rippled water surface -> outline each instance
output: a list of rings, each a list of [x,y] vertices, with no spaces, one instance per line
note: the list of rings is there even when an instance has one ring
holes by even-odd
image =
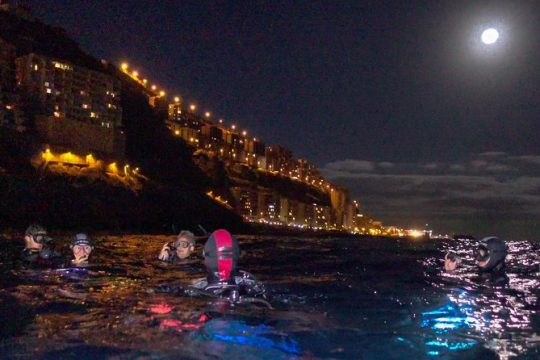
[[[485,359],[511,358],[536,359],[540,357],[539,276],[538,244],[525,241],[509,241],[508,271],[509,283],[508,287],[494,287],[477,280],[471,256],[475,242],[353,238],[329,239],[280,237],[239,237],[242,252],[240,267],[251,272],[267,285],[274,310],[258,305],[239,305],[232,307],[228,302],[155,292],[160,285],[183,285],[204,275],[201,259],[194,259],[186,264],[164,264],[155,259],[159,249],[171,236],[99,236],[93,258],[95,267],[81,271],[70,269],[27,269],[20,262],[18,256],[22,246],[22,240],[3,237],[0,258],[0,358],[91,359],[95,358],[126,359],[226,358],[235,359],[414,359],[448,358]],[[443,254],[448,248],[457,251],[464,259],[465,266],[454,274],[448,275],[441,272]],[[58,239],[58,247],[68,249],[63,239]],[[200,254],[203,240],[196,248]]]

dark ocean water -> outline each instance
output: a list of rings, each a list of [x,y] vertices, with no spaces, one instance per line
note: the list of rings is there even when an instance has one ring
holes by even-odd
[[[241,255],[240,267],[251,272],[267,285],[274,310],[252,304],[232,306],[226,301],[181,296],[154,291],[161,285],[183,285],[204,275],[200,257],[185,264],[163,264],[155,258],[163,243],[172,237],[132,235],[97,237],[97,247],[92,255],[95,266],[85,270],[27,269],[18,260],[23,241],[1,237],[0,272],[0,357],[19,359],[201,359],[473,359],[540,358],[539,252],[537,244],[524,241],[509,241],[508,274],[510,281],[506,288],[497,288],[474,280],[475,273],[470,255],[475,242],[435,241],[354,237],[335,239],[239,236]],[[441,273],[442,258],[449,247],[460,253],[466,266],[451,276]],[[58,248],[67,248],[62,239],[58,239]],[[200,254],[202,242],[196,248]]]

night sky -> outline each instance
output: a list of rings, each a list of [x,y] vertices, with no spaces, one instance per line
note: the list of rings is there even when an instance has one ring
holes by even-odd
[[[540,222],[540,80],[540,1],[381,1],[185,1],[24,1],[42,21],[62,27],[92,55],[116,63],[127,61],[145,77],[205,111],[211,111],[214,119],[221,118],[270,144],[280,144],[291,149],[297,158],[305,158],[316,164],[331,181],[348,187],[351,197],[359,200],[364,210],[389,225],[424,227],[426,223],[437,232],[468,233],[480,236],[492,234],[510,238],[536,237],[535,225]],[[489,47],[480,41],[481,31],[492,26],[500,32],[499,41]]]

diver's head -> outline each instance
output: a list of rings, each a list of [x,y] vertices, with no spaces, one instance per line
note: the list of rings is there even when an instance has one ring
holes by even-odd
[[[192,232],[186,230],[182,230],[178,235],[176,241],[172,243],[170,247],[175,251],[177,257],[181,259],[188,258],[194,250],[195,244],[195,238]]]
[[[482,272],[489,272],[502,269],[504,266],[505,259],[507,254],[507,250],[504,241],[496,237],[486,237],[480,241],[479,245],[475,252],[474,256],[477,264]]]
[[[74,259],[73,262],[77,264],[77,263],[81,263],[87,261],[94,247],[91,238],[87,234],[83,233],[79,233],[73,238],[70,246],[73,252]]]
[[[205,245],[204,250],[205,265],[208,273],[208,283],[222,282],[233,283],[239,256],[239,248],[237,240],[226,230],[221,229],[213,232],[208,239]]]
[[[34,249],[41,250],[45,244],[52,240],[48,237],[46,229],[42,226],[38,224],[32,224],[26,229],[24,238],[25,242],[25,248],[30,249]]]

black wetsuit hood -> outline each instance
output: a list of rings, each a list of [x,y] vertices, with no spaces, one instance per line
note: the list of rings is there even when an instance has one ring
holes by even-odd
[[[480,267],[480,272],[485,273],[489,273],[503,271],[505,266],[505,259],[507,254],[507,250],[506,245],[504,241],[496,237],[487,237],[482,239],[476,252],[476,259],[481,261],[489,258],[489,260],[485,267]]]

